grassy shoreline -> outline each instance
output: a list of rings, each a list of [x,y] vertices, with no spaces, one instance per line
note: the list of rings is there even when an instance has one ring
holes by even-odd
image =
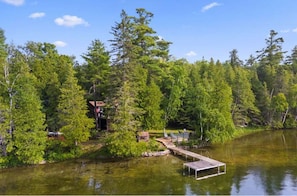
[[[266,130],[265,127],[236,127],[236,131],[234,133],[232,140],[235,139],[251,134]]]

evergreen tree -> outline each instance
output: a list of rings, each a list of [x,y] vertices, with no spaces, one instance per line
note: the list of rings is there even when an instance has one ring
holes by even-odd
[[[187,77],[187,73],[185,67],[187,66],[187,62],[183,62],[182,60],[180,60],[169,63],[169,70],[167,71],[167,75],[163,80],[163,94],[162,107],[165,113],[164,112],[164,117],[165,125],[170,121],[174,120],[178,117],[178,113],[182,106],[183,102],[183,98],[185,94],[185,90],[187,86],[186,81]]]
[[[275,85],[277,84],[276,79],[276,70],[278,66],[280,66],[281,60],[282,62],[284,52],[282,50],[282,46],[281,46],[284,41],[282,37],[276,37],[278,33],[271,29],[269,38],[266,39],[266,48],[265,48],[260,51],[256,51],[259,53],[258,60],[259,58],[258,76],[260,81],[265,82],[266,82],[268,89],[270,92],[271,98],[274,94],[278,94],[275,91]]]
[[[40,97],[42,101],[43,110],[46,115],[46,119],[47,127],[48,131],[58,131],[59,128],[56,122],[58,121],[58,111],[57,113],[58,98],[60,94],[60,90],[61,84],[65,82],[66,78],[65,78],[67,71],[67,65],[73,61],[70,58],[64,55],[59,55],[54,45],[49,43],[42,43],[28,42],[23,49],[30,67],[31,71],[37,79],[36,84],[37,89]]]
[[[109,153],[114,156],[121,157],[128,157],[139,156],[141,153],[141,149],[139,149],[136,139],[136,134],[137,128],[141,126],[140,121],[135,120],[135,116],[138,112],[138,107],[131,107],[131,105],[135,103],[134,97],[130,95],[130,91],[131,85],[126,80],[123,85],[119,90],[120,95],[114,104],[114,114],[111,125],[111,129],[115,131],[115,132],[109,135],[106,139],[106,146]]]
[[[88,92],[86,96],[88,100],[95,100],[95,105],[94,106],[96,109],[96,101],[101,100],[105,100],[107,95],[108,80],[110,73],[110,66],[109,61],[110,59],[109,52],[107,52],[103,43],[98,40],[94,40],[88,48],[88,52],[81,57],[87,62],[80,66],[76,66],[75,69],[77,72],[76,76],[78,77],[78,81],[86,92]],[[94,109],[94,114],[96,125],[96,129],[99,129],[98,115]]]
[[[194,65],[199,67],[192,67],[189,77],[189,82],[186,95],[184,100],[184,106],[186,109],[186,115],[188,115],[190,124],[199,135],[201,140],[209,140],[212,142],[222,142],[232,137],[234,130],[234,125],[232,119],[231,113],[232,93],[231,88],[224,79],[224,70],[220,62],[214,63],[212,59],[208,64],[206,61],[198,62]]]
[[[67,144],[71,147],[76,146],[80,143],[88,140],[90,135],[90,129],[94,126],[94,121],[86,116],[87,110],[86,102],[84,98],[84,93],[81,89],[81,87],[77,85],[77,80],[74,76],[74,72],[71,66],[69,64],[69,71],[66,77],[66,81],[62,85],[61,90],[60,88],[61,93],[59,99],[58,109],[59,115],[58,114],[59,120],[60,130],[64,135],[66,139]]]
[[[230,84],[232,88],[232,95],[233,99],[232,108],[232,116],[234,124],[238,125],[243,126],[249,123],[250,119],[249,117],[251,113],[254,114],[259,112],[259,110],[255,107],[254,102],[255,104],[255,96],[252,90],[249,73],[248,70],[246,70],[240,67],[235,67],[237,68],[234,68],[235,73],[235,77],[232,83]]]
[[[121,16],[121,22],[116,24],[112,29],[112,34],[115,38],[111,40],[113,58],[112,67],[112,72],[110,80],[109,93],[110,98],[108,101],[111,108],[113,108],[110,112],[111,121],[113,129],[117,132],[117,122],[122,118],[124,123],[126,121],[123,119],[129,119],[130,121],[127,132],[129,130],[137,130],[140,124],[140,120],[135,117],[140,116],[139,111],[140,111],[137,107],[137,103],[136,99],[138,95],[137,88],[132,88],[133,82],[133,77],[136,65],[135,45],[133,45],[133,37],[132,30],[131,17],[128,16],[125,11],[122,11]],[[122,100],[128,98],[130,100]],[[134,112],[127,112],[132,111]],[[125,115],[121,116],[118,115]]]
[[[187,118],[186,122],[188,122],[188,128],[193,129],[196,131],[198,136],[200,136],[200,140],[202,140],[206,139],[205,131],[207,131],[209,127],[207,125],[207,117],[211,108],[210,107],[209,103],[210,99],[210,95],[209,94],[202,83],[201,78],[199,74],[200,69],[200,65],[199,67],[197,61],[195,66],[194,64],[190,69],[189,73],[188,84],[184,100],[184,108],[184,112],[183,112],[178,116],[183,116]]]
[[[243,65],[243,63],[239,58],[237,54],[239,52],[235,49],[233,49],[230,53],[230,64],[234,69],[234,67],[238,67]]]
[[[283,59],[283,54],[286,53],[282,51],[282,43],[284,42],[283,38],[277,36],[278,33],[271,29],[269,38],[266,39],[266,47],[260,51],[256,51],[259,53],[258,60],[259,58],[259,66],[257,70],[259,81],[263,82],[263,86],[267,88],[268,92],[267,92],[269,96],[261,96],[268,98],[267,103],[262,105],[266,105],[264,108],[260,106],[262,114],[267,124],[271,126],[273,122],[273,113],[274,115],[273,107],[274,106],[270,107],[271,99],[279,93],[283,92],[284,89],[288,88],[286,82],[287,84],[287,79],[286,74],[283,70],[283,67],[280,66]],[[259,98],[260,100],[264,98]],[[262,92],[258,92],[261,94]],[[259,90],[259,88],[256,89]]]
[[[86,92],[89,92],[88,98],[94,100],[104,100],[107,93],[106,91],[110,72],[110,64],[109,60],[110,60],[109,52],[107,52],[103,43],[99,40],[94,40],[88,48],[87,53],[82,55],[83,59],[86,61],[83,65],[74,67],[77,71],[76,75],[78,78],[81,85]]]
[[[145,111],[144,118],[144,123],[143,127],[148,130],[155,129],[160,129],[164,127],[164,121],[162,120],[163,114],[163,110],[161,110],[160,106],[162,98],[162,93],[157,85],[153,82],[151,82],[148,86],[145,92],[144,99],[143,103],[144,101],[145,105],[143,107]]]
[[[222,66],[217,61],[215,69],[216,70],[213,78],[210,79],[213,81],[214,86],[209,86],[210,101],[210,105],[211,111],[209,112],[208,121],[209,131],[206,132],[207,137],[213,142],[223,142],[227,139],[231,138],[235,129],[234,124],[232,120],[231,110],[232,98],[232,90],[223,77],[223,73]]]
[[[291,63],[290,62],[292,69],[293,72],[296,76],[297,72],[297,46],[295,46],[292,51],[292,53],[290,57],[290,61]]]
[[[43,160],[44,151],[46,146],[46,138],[47,140],[45,129],[45,117],[41,110],[41,102],[38,96],[38,94],[34,86],[34,77],[28,72],[26,72],[21,75],[16,88],[17,91],[15,99],[15,108],[13,111],[13,117],[14,127],[12,140],[9,144],[9,153],[14,155],[20,162],[28,164],[34,164],[38,163]]]

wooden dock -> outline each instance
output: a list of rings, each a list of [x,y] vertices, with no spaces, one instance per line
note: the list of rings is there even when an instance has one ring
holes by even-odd
[[[190,151],[179,148],[174,145],[170,139],[161,138],[155,139],[160,142],[175,154],[183,156],[185,156],[187,160],[189,157],[197,161],[192,162],[188,162],[183,164],[183,168],[188,168],[188,172],[190,175],[191,169],[194,170],[196,180],[199,180],[215,176],[221,175],[226,173],[226,164],[216,160],[201,155]],[[199,178],[198,173],[200,171],[204,171],[214,169],[217,168],[216,172],[207,175],[201,176]]]

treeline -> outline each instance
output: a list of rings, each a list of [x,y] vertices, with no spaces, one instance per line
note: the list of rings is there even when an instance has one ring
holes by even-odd
[[[77,79],[74,74],[73,63],[73,59],[67,56],[59,55],[54,45],[46,43],[39,43],[29,42],[24,46],[5,45],[4,33],[1,29],[0,34],[0,148],[0,166],[38,163],[46,159],[48,160],[63,159],[57,155],[62,155],[68,157],[74,157],[78,148],[78,144],[89,139],[90,130],[93,126],[94,120],[87,117],[86,114],[88,112],[84,96],[84,92],[78,84]],[[67,139],[65,141],[47,140],[47,134],[50,131],[61,131]]]
[[[151,147],[135,141],[135,132],[140,130],[163,129],[171,125],[196,131],[200,139],[215,142],[222,142],[232,137],[236,126],[264,126],[272,128],[296,128],[297,106],[297,46],[293,49],[291,55],[281,50],[284,40],[272,29],[270,35],[265,41],[265,47],[245,61],[239,59],[236,48],[230,52],[230,58],[227,62],[201,60],[191,64],[184,59],[176,59],[169,54],[170,42],[160,37],[150,26],[153,14],[141,8],[136,10],[135,16],[131,16],[122,10],[120,21],[115,23],[110,30],[113,37],[109,42],[112,49],[109,52],[100,40],[94,40],[82,56],[85,62],[79,65],[72,57],[58,54],[54,44],[29,42],[24,46],[6,45],[4,31],[0,33],[0,163],[37,163],[44,159],[57,159],[60,154],[67,156],[75,155],[79,149],[79,143],[88,140],[91,129],[97,128],[94,119],[87,117],[87,100],[101,100],[106,103],[105,114],[109,118],[112,132],[106,137],[106,149],[113,156],[135,156]],[[60,131],[65,135],[65,141],[46,140],[46,131]]]

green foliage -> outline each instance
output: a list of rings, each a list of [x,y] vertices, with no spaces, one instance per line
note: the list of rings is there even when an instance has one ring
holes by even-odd
[[[190,67],[189,72],[189,77],[188,86],[184,101],[184,109],[181,115],[186,116],[190,128],[194,129],[201,140],[209,140],[213,142],[222,142],[231,137],[234,131],[234,126],[231,113],[232,95],[231,87],[228,85],[223,76],[224,70],[221,64],[217,61],[216,66],[212,60],[209,64],[203,60],[202,62],[196,62],[195,66]]]
[[[90,136],[90,130],[94,125],[94,121],[86,116],[87,112],[86,102],[83,95],[83,92],[77,84],[77,81],[74,75],[72,68],[70,68],[67,77],[66,81],[62,84],[61,90],[60,88],[61,94],[59,100],[58,110],[59,112],[59,125],[61,126],[60,130],[64,135],[69,146],[73,146],[73,145],[77,146],[81,142],[83,142],[88,140]]]
[[[249,118],[253,118],[252,114],[258,114],[259,112],[258,108],[255,105],[255,96],[252,90],[251,86],[250,77],[250,71],[241,67],[233,67],[231,71],[229,67],[232,67],[228,65],[227,69],[230,73],[228,74],[229,78],[227,78],[228,84],[231,86],[232,90],[232,96],[233,100],[232,107],[232,111],[231,111],[234,124],[239,126],[243,126],[249,123],[252,119]]]
[[[136,107],[135,97],[130,93],[134,91],[133,90],[130,85],[129,82],[124,82],[124,83],[121,89],[119,89],[118,93],[118,97],[115,103],[114,113],[113,116],[112,120],[111,125],[112,130],[117,131],[122,131],[122,130],[134,132],[140,127],[140,121],[135,118],[139,112],[140,108]]]
[[[116,157],[123,157],[121,158],[130,157],[137,157],[141,156],[144,152],[154,152],[164,150],[164,147],[158,142],[153,139],[151,139],[147,142],[143,141],[137,142],[136,140],[136,136],[134,133],[126,131],[120,131],[112,133],[106,137],[106,148],[109,155]]]
[[[16,103],[16,107],[13,112],[13,119],[15,127],[13,133],[13,138],[12,143],[9,143],[9,145],[13,145],[12,151],[18,158],[22,163],[31,164],[38,163],[43,160],[46,139],[46,135],[44,121],[45,123],[45,117],[41,110],[41,103],[35,88],[34,87],[34,77],[28,73],[24,73],[20,78],[17,84],[17,92],[15,101]]]
[[[152,140],[149,140],[149,142],[142,142],[145,143],[146,147],[146,152],[156,152],[160,151],[165,150],[165,147],[161,144],[155,140],[154,139],[150,139]]]
[[[2,107],[4,107],[6,111],[2,115],[3,118],[0,126],[5,130],[0,130],[7,133],[1,136],[4,140],[1,145],[1,151],[3,156],[7,156],[8,164],[12,165],[17,163],[26,164],[34,164],[43,160],[46,136],[44,122],[45,124],[45,119],[44,115],[41,111],[41,102],[35,87],[36,83],[36,78],[29,72],[29,68],[25,56],[20,49],[13,46],[9,46],[7,51],[8,57],[7,62],[3,62],[1,65],[1,70],[0,82],[3,88],[1,102]]]
[[[106,140],[106,146],[108,151],[110,155],[117,157],[133,157],[140,156],[142,152],[144,152],[145,149],[141,142],[139,144],[136,140],[136,134],[130,131],[118,131],[109,135]]]
[[[6,147],[8,142],[10,138],[10,136],[7,130],[9,130],[9,120],[6,119],[9,119],[9,115],[8,110],[9,112],[9,107],[3,100],[1,96],[0,97],[0,145],[0,160],[2,156],[6,156]],[[1,166],[1,162],[0,164]]]
[[[296,122],[295,116],[291,115],[287,115],[289,116],[287,117],[284,124],[283,125],[284,128],[289,129],[293,129],[297,127],[297,120]]]
[[[278,129],[283,128],[283,124],[284,124],[287,112],[284,111],[286,111],[290,108],[288,108],[289,105],[284,94],[282,93],[278,93],[278,94],[272,97],[271,104],[271,108],[273,111],[272,115],[273,120],[272,123],[272,127]]]
[[[28,42],[23,49],[25,52],[28,64],[30,68],[32,74],[37,78],[36,83],[36,87],[39,93],[40,98],[42,101],[43,111],[46,115],[47,130],[52,131],[57,131],[59,128],[56,122],[58,121],[58,112],[57,110],[58,100],[60,93],[61,84],[65,82],[68,70],[68,66],[73,63],[71,58],[67,56],[63,55],[59,55],[55,47],[55,45],[47,43],[42,43]]]
[[[79,83],[85,91],[92,94],[87,94],[88,99],[95,100],[105,100],[107,93],[108,80],[110,73],[110,64],[109,60],[110,60],[109,52],[107,52],[103,43],[99,40],[94,40],[88,48],[87,54],[82,55],[83,59],[86,61],[83,65],[75,67],[76,73]]]
[[[145,110],[143,126],[145,130],[150,129],[160,129],[164,127],[164,126],[162,119],[163,115],[163,110],[160,109],[160,105],[162,97],[162,93],[157,85],[153,82],[146,88],[146,91],[144,95],[144,112]]]
[[[164,116],[165,123],[168,123],[168,121],[173,120],[177,117],[178,113],[178,112],[181,108],[182,104],[182,98],[183,98],[185,94],[185,90],[187,86],[186,81],[187,77],[185,69],[186,63],[182,61],[176,61],[175,63],[170,66],[169,74],[165,79],[163,83],[165,94],[163,101],[162,106],[165,112],[165,118]]]
[[[42,161],[45,149],[46,131],[63,131],[66,141],[52,141],[48,143],[45,157],[49,160],[62,160],[79,155],[78,144],[89,139],[91,130],[94,126],[94,121],[86,117],[88,111],[85,99],[104,100],[107,104],[105,111],[112,133],[107,137],[106,148],[111,156],[121,157],[139,156],[143,151],[158,150],[158,145],[153,142],[136,142],[135,131],[142,129],[158,129],[170,123],[182,127],[194,129],[201,141],[224,142],[236,135],[235,126],[257,125],[278,128],[297,128],[297,122],[297,76],[297,46],[292,50],[292,54],[283,62],[282,40],[274,30],[270,30],[270,36],[265,40],[266,46],[258,52],[257,58],[251,56],[245,64],[239,59],[237,49],[230,51],[230,60],[223,64],[213,59],[190,63],[183,59],[170,58],[169,47],[171,43],[160,37],[150,25],[154,14],[140,7],[134,16],[130,16],[123,10],[120,16],[120,22],[116,22],[112,29],[111,52],[106,51],[104,44],[98,40],[94,40],[82,56],[85,62],[74,67],[73,57],[59,54],[53,44],[29,42],[24,46],[6,45],[4,31],[0,30],[0,165],[33,164]]]
[[[49,162],[61,161],[65,160],[79,157],[82,153],[81,149],[79,146],[73,147],[69,147],[68,144],[63,141],[57,140],[53,139],[55,140],[48,140],[46,149],[45,154],[45,159]]]
[[[288,104],[285,96],[283,93],[279,93],[275,96],[273,96],[271,105],[273,109],[277,112],[283,112],[288,108]]]

